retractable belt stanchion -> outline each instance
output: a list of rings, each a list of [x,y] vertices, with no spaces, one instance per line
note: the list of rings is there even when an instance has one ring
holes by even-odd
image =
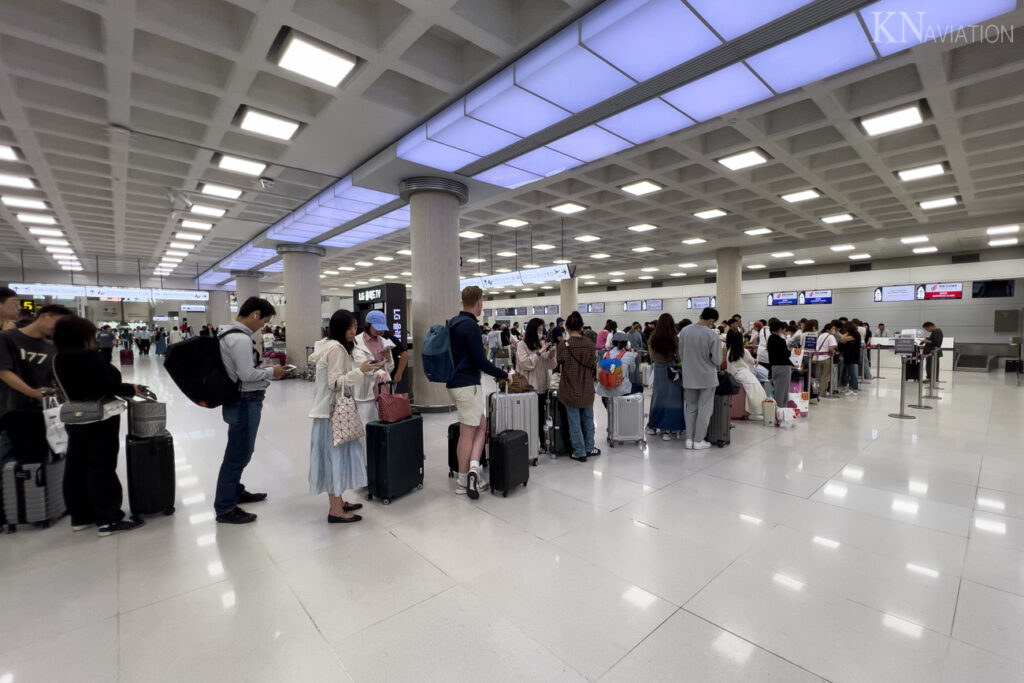
[[[917,404],[911,404],[907,406],[910,408],[924,410],[931,410],[933,407],[923,404],[923,388],[924,362],[929,356],[922,355],[918,363],[919,367],[917,385],[918,383],[918,393]]]
[[[935,352],[931,356],[932,381],[928,383],[929,385],[928,395],[926,395],[922,398],[929,400],[941,400],[941,397],[934,393],[939,389],[935,385],[934,379],[937,373],[938,356]]]
[[[889,417],[897,419],[911,420],[916,419],[916,416],[905,414],[905,388],[907,377],[907,356],[901,356],[901,372],[900,395],[900,412],[895,414],[889,414]]]
[[[876,379],[880,380],[887,379],[880,374],[881,370],[881,354],[882,346],[878,345],[874,347],[877,351],[876,356],[875,377]]]

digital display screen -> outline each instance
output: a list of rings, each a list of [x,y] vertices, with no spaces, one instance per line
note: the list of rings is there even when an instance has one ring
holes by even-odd
[[[779,292],[768,294],[767,301],[768,306],[782,306],[797,305],[798,301],[798,294],[795,290],[788,292]]]
[[[833,294],[832,290],[808,290],[801,293],[798,304],[832,304],[833,300]]]
[[[703,296],[699,297],[692,297],[688,298],[686,308],[689,309],[703,309],[712,305],[712,297]]]
[[[557,315],[559,312],[559,305],[547,305],[545,308],[545,315]]]
[[[599,303],[595,303],[589,304],[589,312],[594,313],[605,313],[605,305],[604,301]]]
[[[649,311],[661,311],[663,306],[663,299],[653,299],[651,300],[646,300],[644,303],[644,310]]]
[[[623,311],[643,311],[643,302],[640,300],[631,300],[623,303]]]
[[[518,307],[514,309],[514,315],[519,316],[523,316],[527,315],[527,307]]]
[[[874,302],[909,302],[915,300],[915,285],[900,285],[898,286],[887,286],[879,287],[874,290]]]
[[[996,298],[1013,297],[1015,294],[1015,280],[1010,279],[1008,280],[998,280],[978,281],[972,282],[972,298]]]
[[[950,282],[948,283],[931,283],[918,286],[916,295],[918,300],[940,300],[963,299],[963,282]]]

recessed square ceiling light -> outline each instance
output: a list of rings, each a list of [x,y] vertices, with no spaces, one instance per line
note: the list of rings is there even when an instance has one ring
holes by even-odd
[[[27,177],[7,174],[0,174],[0,186],[4,186],[13,187],[21,189],[34,189],[35,187],[33,180]]]
[[[48,210],[46,203],[41,200],[4,195],[0,200],[6,206],[17,208],[41,210]]]
[[[53,228],[45,228],[31,227],[29,229],[29,233],[36,236],[57,237],[63,236],[62,230]]]
[[[794,264],[799,265],[809,265],[815,263],[815,261],[811,259],[802,259],[794,261]]]
[[[180,223],[182,228],[193,229],[198,230],[207,231],[212,230],[213,224],[206,222],[190,220],[184,220]]]
[[[501,220],[498,224],[505,227],[516,228],[525,226],[530,224],[528,222],[520,219],[512,218]]]
[[[375,256],[374,259],[375,261],[386,262],[390,262],[394,260],[394,258],[390,256],[381,255],[379,256]]]
[[[764,227],[760,227],[758,228],[751,229],[744,231],[746,235],[751,236],[760,236],[772,233],[772,229]]]
[[[947,197],[938,199],[923,201],[918,204],[922,210],[931,210],[950,207],[958,204],[958,200],[957,197]]]
[[[594,253],[596,254],[591,254],[590,257],[594,259],[605,259],[610,258],[610,255],[605,253]]]
[[[928,242],[929,240],[928,236],[923,235],[919,236],[916,236],[901,238],[901,243],[906,245],[913,244],[918,244]]]
[[[6,145],[0,145],[0,160],[15,161],[18,159],[17,154],[13,147]]]
[[[195,214],[216,217],[222,217],[226,214],[226,210],[224,209],[207,205],[197,204],[193,204],[190,208],[190,212]]]
[[[268,166],[264,163],[250,160],[229,155],[223,155],[219,158],[218,165],[222,169],[252,176],[258,176],[262,174]]]
[[[793,252],[784,251],[782,252],[777,252],[770,254],[774,258],[786,258],[794,256]]]
[[[221,185],[208,183],[203,183],[201,187],[201,193],[207,195],[231,199],[237,199],[241,196],[242,190]]]
[[[65,247],[50,246],[46,247],[46,251],[53,254],[73,254],[75,250]]]
[[[991,236],[995,235],[1016,234],[1019,232],[1019,225],[1008,225],[1006,226],[1001,226],[988,228],[986,232]]]
[[[164,253],[169,256],[180,257],[185,257],[189,256],[188,252],[169,250]]]
[[[55,225],[57,220],[51,216],[39,214],[18,213],[17,218],[20,222],[28,224]]]
[[[183,242],[171,242],[169,245],[170,248],[176,250],[193,250],[196,245],[194,244]]]
[[[836,224],[841,223],[848,222],[853,220],[853,216],[850,214],[839,214],[821,218],[822,222],[829,224]]]
[[[643,267],[645,268],[641,268],[642,272],[650,273],[651,272],[659,272],[660,270],[659,268],[655,267]]]
[[[790,203],[798,203],[810,200],[815,199],[821,196],[817,190],[811,189],[801,191],[780,196],[782,199]]]
[[[654,250],[654,247],[645,246],[636,247],[632,248],[632,251],[638,253],[644,253],[649,252]]]
[[[747,266],[748,269],[753,270],[758,270],[766,268],[767,267],[763,264],[752,264]]]
[[[514,257],[517,255],[516,252],[506,251],[496,252],[496,256],[506,258]]]
[[[830,247],[833,252],[843,252],[855,250],[855,246],[850,244],[845,244],[843,245],[838,245]]]
[[[292,30],[287,39],[277,64],[283,68],[332,87],[338,86],[356,65],[356,59],[340,51],[329,48]]]
[[[477,232],[468,230],[460,232],[460,237],[468,239],[477,239],[481,238],[484,234]]]
[[[923,124],[923,116],[919,105],[915,104],[885,113],[861,118],[860,123],[867,134],[871,136],[877,136],[918,125]]]
[[[587,243],[598,241],[602,238],[597,236],[587,234],[589,235],[581,235],[574,237],[574,240]]]
[[[943,175],[945,172],[945,165],[940,163],[899,171],[898,175],[903,182],[908,182]]]
[[[988,244],[990,247],[1013,246],[1018,244],[1018,238],[1000,238],[1002,239],[990,240]]]
[[[697,268],[699,264],[693,263],[681,263],[677,266],[682,269],[686,269]]]
[[[649,180],[643,180],[637,182],[628,184],[620,187],[621,190],[630,194],[637,196],[641,196],[660,191],[664,187]]]
[[[743,152],[718,159],[719,163],[734,171],[739,170],[766,163],[769,159],[760,149],[754,149]]]
[[[585,206],[572,202],[567,202],[565,203],[550,207],[551,210],[560,213],[568,215],[578,213],[586,210]]]
[[[177,240],[183,240],[196,242],[200,241],[205,237],[201,234],[195,233],[189,233],[177,232],[174,237]]]
[[[411,250],[409,249],[401,249],[396,252],[397,254],[405,256],[411,256],[412,254]]]
[[[851,260],[866,260],[871,258],[871,255],[867,253],[860,253],[856,254],[852,254],[847,257]]]
[[[562,265],[567,264],[571,264],[571,260],[569,259],[555,259],[552,263]]]
[[[54,246],[69,246],[70,244],[66,239],[56,238],[40,238],[39,240],[40,244]]]
[[[716,218],[721,217],[727,215],[727,212],[717,208],[707,210],[695,213],[694,216],[701,219],[707,220]]]
[[[280,117],[245,106],[240,125],[242,129],[282,140],[290,140],[297,130],[300,124],[296,121]]]
[[[656,225],[649,224],[641,224],[630,226],[627,229],[634,232],[640,232],[640,233],[654,230],[658,229]]]
[[[682,240],[682,244],[688,245],[693,246],[691,245],[696,245],[703,244],[707,242],[707,240],[702,238],[687,238],[689,239]]]
[[[914,254],[925,254],[936,253],[938,250],[938,248],[934,246],[924,247],[914,248],[913,251]]]
[[[355,266],[362,267],[371,267],[374,265],[370,262],[364,261],[357,261],[356,263],[355,261]]]
[[[542,251],[546,251],[556,249],[555,245],[543,243],[542,244],[534,245],[533,248],[535,250]]]

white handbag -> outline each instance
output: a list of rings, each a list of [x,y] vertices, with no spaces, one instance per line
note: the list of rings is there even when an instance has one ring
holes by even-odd
[[[46,429],[46,438],[51,451],[58,455],[65,455],[67,451],[68,436],[61,418],[61,406],[54,395],[48,393],[43,400],[43,413]]]

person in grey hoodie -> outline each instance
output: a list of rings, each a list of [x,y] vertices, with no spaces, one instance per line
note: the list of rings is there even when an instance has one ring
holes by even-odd
[[[679,334],[678,341],[683,386],[685,391],[685,423],[688,429],[684,448],[698,450],[710,448],[711,444],[705,439],[714,407],[715,392],[718,386],[718,370],[721,363],[721,341],[715,327],[719,315],[716,309],[708,307],[704,309],[697,323],[684,327]]]

